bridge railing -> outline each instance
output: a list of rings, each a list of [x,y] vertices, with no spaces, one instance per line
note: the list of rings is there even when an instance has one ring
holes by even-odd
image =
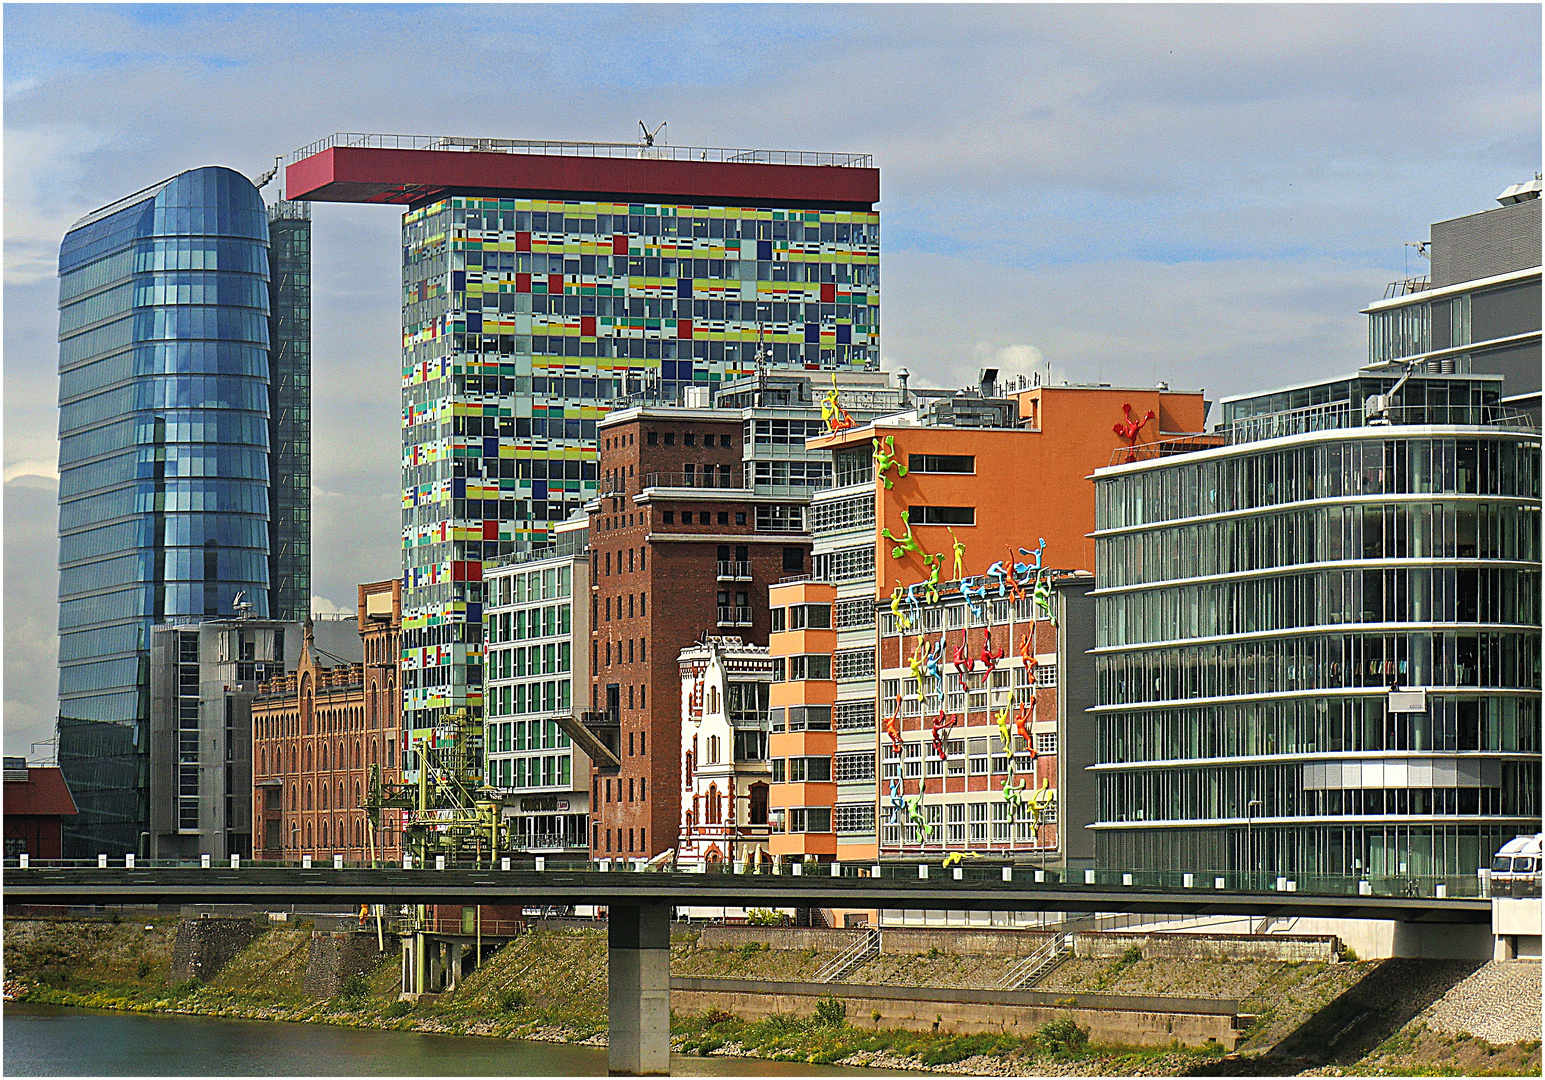
[[[578,852],[543,855],[513,853],[475,861],[447,859],[442,866],[432,861],[420,870],[540,871],[554,873],[610,873],[643,872],[669,874],[689,881],[704,874],[826,878],[865,878],[979,886],[990,883],[1009,888],[1191,891],[1270,892],[1341,896],[1476,898],[1491,895],[1485,872],[1470,876],[1396,875],[1309,875],[1227,871],[1135,871],[1041,867],[986,857],[969,858],[947,868],[939,862],[760,863],[721,862],[691,867],[648,866],[638,857],[590,859]],[[400,869],[401,860],[339,859],[324,855],[305,859],[238,861],[238,869]],[[145,870],[203,868],[230,869],[230,859],[133,860],[117,857],[105,860],[107,868]],[[27,860],[27,869],[101,868],[103,860]],[[21,859],[9,857],[2,863],[7,870],[22,869]]]

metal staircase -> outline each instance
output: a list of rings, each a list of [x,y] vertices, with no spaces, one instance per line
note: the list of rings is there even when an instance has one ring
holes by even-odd
[[[1073,933],[1067,932],[1056,932],[1045,947],[1019,961],[1006,972],[997,989],[1009,991],[1023,988],[1040,980],[1062,963],[1072,952]]]
[[[879,954],[881,945],[881,935],[879,929],[868,929],[863,936],[817,971],[813,978],[813,982],[826,983],[837,981],[870,959]]]

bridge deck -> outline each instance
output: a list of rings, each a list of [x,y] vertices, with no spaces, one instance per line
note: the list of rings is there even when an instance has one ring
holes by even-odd
[[[5,904],[92,905],[146,903],[226,903],[271,904],[312,903],[594,905],[670,905],[1038,911],[1344,918],[1459,924],[1489,924],[1492,904],[1487,899],[1328,895],[1193,888],[1185,890],[1012,881],[798,876],[579,871],[238,868],[14,868],[6,870],[3,897]]]

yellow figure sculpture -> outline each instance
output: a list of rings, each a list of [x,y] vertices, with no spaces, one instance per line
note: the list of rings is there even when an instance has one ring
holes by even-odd
[[[904,631],[912,628],[912,620],[903,613],[901,606],[904,595],[903,586],[898,583],[893,591],[890,608],[899,629]]]
[[[840,405],[835,371],[832,375],[832,389],[825,394],[822,400],[822,417],[830,433],[834,433],[852,428],[855,424],[850,415]]]
[[[962,862],[968,858],[980,858],[981,856],[978,852],[972,851],[955,851],[946,856],[942,863],[943,867],[947,869]]]
[[[965,577],[963,558],[966,546],[963,541],[959,540],[952,528],[947,527],[952,538],[953,556],[953,570],[954,580],[959,581]]]
[[[916,682],[918,696],[920,700],[925,696],[925,663],[926,655],[923,643],[920,638],[916,643],[914,652],[908,660],[908,665]]]

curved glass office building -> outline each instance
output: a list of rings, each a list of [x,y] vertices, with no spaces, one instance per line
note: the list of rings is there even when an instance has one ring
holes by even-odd
[[[60,251],[60,758],[82,814],[73,826],[85,854],[134,850],[145,819],[145,726],[148,714],[148,638],[153,623],[230,614],[240,593],[256,616],[269,615],[269,235],[267,210],[250,180],[227,168],[209,167],[186,172],[86,216],[65,237]]]
[[[1499,414],[1499,376],[1414,376],[1389,424],[1365,425],[1364,398],[1389,391],[1394,375],[1368,373],[1290,396],[1226,402],[1223,434],[1214,448],[1106,468],[1097,473],[1099,739],[1097,861],[1112,868],[1372,877],[1474,875],[1503,841],[1540,828],[1540,436],[1532,421]]]

